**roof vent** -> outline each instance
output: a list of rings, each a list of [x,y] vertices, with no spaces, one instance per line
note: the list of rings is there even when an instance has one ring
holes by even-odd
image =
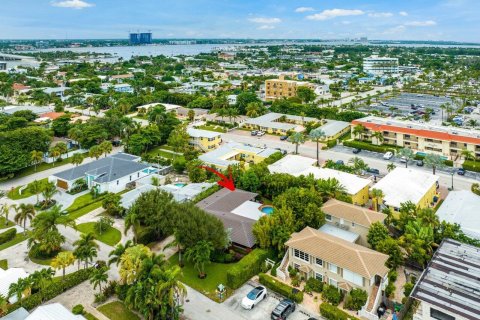
[[[452,135],[453,134],[457,135],[459,133],[455,131],[452,131]]]

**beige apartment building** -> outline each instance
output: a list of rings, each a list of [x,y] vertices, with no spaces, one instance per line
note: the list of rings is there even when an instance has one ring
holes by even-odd
[[[417,154],[424,155],[428,153],[437,154],[444,157],[445,159],[456,160],[461,154],[462,150],[466,149],[473,152],[477,158],[480,158],[480,132],[475,130],[451,127],[447,127],[407,121],[389,119],[372,116],[363,118],[352,121],[352,137],[356,138],[353,133],[354,127],[359,124],[365,127],[366,131],[362,134],[362,138],[367,139],[371,139],[373,144],[386,144],[409,148],[416,152]],[[381,132],[383,137],[383,143],[374,137],[373,132]]]
[[[284,75],[280,75],[278,79],[270,79],[265,81],[265,101],[271,101],[282,98],[288,98],[295,97],[297,93],[297,88],[303,86],[307,86],[314,90],[314,85],[310,83],[291,80],[286,80]]]

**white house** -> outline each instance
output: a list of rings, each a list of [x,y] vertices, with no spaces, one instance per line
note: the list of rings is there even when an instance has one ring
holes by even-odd
[[[9,289],[11,284],[16,283],[20,279],[26,278],[30,275],[22,268],[10,268],[6,270],[0,269],[0,295],[4,297],[8,297]],[[14,303],[19,299],[16,295],[9,298],[8,300],[10,303]]]
[[[49,177],[49,181],[54,183],[58,187],[65,190],[70,190],[78,179],[83,179],[87,182],[88,188],[96,187],[99,193],[108,192],[118,193],[124,190],[128,184],[132,183],[137,180],[149,175],[158,170],[147,164],[140,162],[141,158],[133,155],[123,153],[119,153],[104,158],[72,168],[55,174]]]

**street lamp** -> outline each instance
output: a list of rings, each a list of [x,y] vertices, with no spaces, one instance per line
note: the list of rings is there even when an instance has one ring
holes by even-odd
[[[454,190],[453,179],[455,173],[453,170],[451,173],[451,190],[453,191]]]

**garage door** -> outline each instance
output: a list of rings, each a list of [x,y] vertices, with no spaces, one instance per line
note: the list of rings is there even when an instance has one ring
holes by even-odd
[[[65,181],[58,179],[57,180],[57,187],[67,190],[68,188],[68,183]]]

